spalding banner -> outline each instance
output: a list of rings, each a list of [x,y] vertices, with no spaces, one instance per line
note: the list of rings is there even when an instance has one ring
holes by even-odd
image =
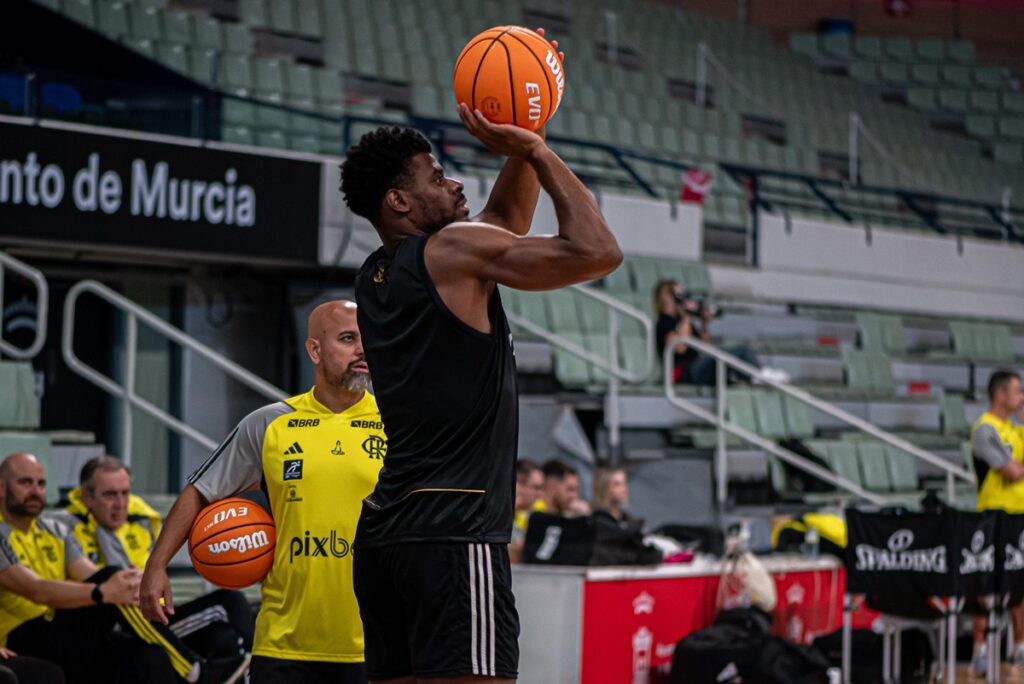
[[[101,134],[72,127],[49,127],[0,122],[0,235],[38,241],[193,253],[209,258],[229,260],[251,258],[316,262],[319,220],[320,165],[310,161],[224,151],[148,139]]]

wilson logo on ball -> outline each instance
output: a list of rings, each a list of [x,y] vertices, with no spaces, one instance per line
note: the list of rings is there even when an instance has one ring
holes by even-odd
[[[263,529],[249,534],[244,534],[230,539],[208,544],[208,549],[211,555],[215,555],[231,551],[235,551],[242,554],[254,549],[259,549],[270,545],[270,540],[268,535]]]

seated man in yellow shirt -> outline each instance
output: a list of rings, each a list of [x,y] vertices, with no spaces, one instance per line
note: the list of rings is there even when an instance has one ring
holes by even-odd
[[[115,680],[160,683],[215,681],[221,678],[173,635],[146,622],[137,606],[141,572],[135,568],[119,569],[111,567],[100,570],[85,555],[70,529],[58,520],[41,516],[44,507],[46,482],[44,470],[33,455],[14,452],[0,464],[0,644],[19,654],[38,657],[60,665],[70,683]]]
[[[532,511],[535,503],[540,497],[543,490],[544,478],[539,465],[530,459],[522,458],[517,460],[516,469],[515,515],[511,541],[509,545],[509,552],[510,562],[515,563],[521,562],[522,552],[529,515]]]
[[[140,497],[131,493],[131,471],[117,458],[107,455],[91,459],[80,470],[80,486],[68,492],[69,504],[58,516],[71,528],[87,556],[98,566],[134,567],[144,570],[161,527],[161,516]],[[242,592],[219,589],[179,606],[169,625],[170,631],[203,656],[228,661],[234,659],[239,667],[246,653],[251,651],[255,624],[255,613]]]

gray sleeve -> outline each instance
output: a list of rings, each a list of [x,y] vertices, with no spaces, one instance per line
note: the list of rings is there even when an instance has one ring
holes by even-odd
[[[260,481],[262,474],[262,451],[265,433],[271,422],[278,417],[294,410],[282,401],[258,409],[244,418],[203,464],[189,476],[188,481],[209,501],[216,501],[232,495],[252,484]]]
[[[3,529],[4,525],[0,525],[0,572],[12,566],[19,564],[19,560],[17,555],[11,546],[8,540],[7,535]]]
[[[49,513],[47,513],[37,519],[37,524],[45,529],[55,536],[59,538],[64,542],[65,562],[65,566],[85,556],[84,552],[77,538],[74,534],[72,525],[68,524],[57,515]]]
[[[1012,454],[1009,447],[1003,443],[994,427],[984,424],[973,431],[971,442],[971,450],[974,458],[982,460],[994,469],[999,469],[1011,460]]]

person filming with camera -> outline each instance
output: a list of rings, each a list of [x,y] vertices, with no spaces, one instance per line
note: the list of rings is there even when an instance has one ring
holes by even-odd
[[[715,307],[699,298],[688,294],[680,282],[671,280],[659,281],[654,290],[654,308],[658,315],[656,325],[656,339],[659,356],[663,355],[665,347],[681,337],[691,337],[710,343],[710,323],[719,314]],[[715,359],[686,344],[681,344],[674,353],[674,382],[710,386],[715,385]],[[787,372],[778,369],[762,368],[755,354],[744,345],[722,350],[760,369],[759,379],[788,382],[790,378]],[[745,374],[730,370],[728,376],[730,383],[740,379],[748,379]]]

